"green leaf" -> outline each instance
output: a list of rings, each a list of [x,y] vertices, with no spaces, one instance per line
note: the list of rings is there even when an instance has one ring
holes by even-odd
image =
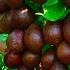
[[[70,70],[70,64],[68,65],[67,66],[67,70]]]
[[[48,51],[53,49],[53,47],[51,45],[47,44],[46,43],[42,49],[42,54],[44,54]]]
[[[7,40],[8,34],[0,34],[0,40],[1,42],[5,42]]]
[[[64,5],[62,1],[58,0],[48,0],[48,2],[46,2],[43,6],[44,11],[43,16],[44,18],[49,20],[52,21],[56,21],[63,18],[66,13],[66,11],[67,11],[65,6]]]

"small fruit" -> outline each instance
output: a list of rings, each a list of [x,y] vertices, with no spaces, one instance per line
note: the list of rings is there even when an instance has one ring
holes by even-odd
[[[4,63],[5,63],[7,67],[11,68],[15,68],[20,64],[21,60],[21,58],[19,54],[16,54],[12,52],[9,52],[5,54],[4,59]]]
[[[10,50],[17,53],[23,52],[24,48],[23,41],[24,36],[24,32],[20,30],[16,30],[12,32],[8,37],[7,41],[6,42],[8,50]]]
[[[66,41],[67,42],[70,44],[70,14],[65,20],[63,26],[63,32],[64,38]]]
[[[22,4],[22,0],[5,0],[6,4],[11,8],[17,8],[21,6]]]
[[[66,69],[64,65],[58,62],[55,62],[52,66],[50,70],[66,70]]]
[[[22,57],[23,62],[29,69],[33,69],[34,67],[34,66],[38,65],[40,58],[40,56],[36,54],[34,54],[30,52],[28,52],[24,53],[24,55]]]
[[[49,70],[51,66],[52,66],[54,62],[55,56],[53,52],[47,52],[46,54],[42,56],[41,61],[41,63],[42,67],[46,69],[47,70]]]
[[[31,24],[33,23],[34,19],[34,13],[32,13],[32,11],[24,7],[19,9],[13,10],[14,11],[12,15],[12,27],[17,28],[25,29],[26,28]],[[10,12],[10,14],[11,14],[11,13]]]
[[[45,42],[50,44],[55,45],[59,44],[62,40],[62,33],[61,24],[57,23],[53,23],[55,24],[48,22],[50,23],[47,23],[43,31]]]
[[[40,52],[42,47],[43,47],[44,42],[43,38],[42,31],[37,25],[33,24],[31,25],[30,25],[28,29],[25,31],[24,38],[24,42],[26,46],[31,52],[35,53],[39,53]]]
[[[70,64],[70,46],[65,42],[63,42],[58,46],[57,51],[57,57],[60,62],[66,64]]]

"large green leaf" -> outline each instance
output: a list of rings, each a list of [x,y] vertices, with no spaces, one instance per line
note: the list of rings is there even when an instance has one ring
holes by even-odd
[[[51,21],[56,21],[56,20],[64,18],[64,16],[68,13],[65,6],[64,5],[62,0],[48,0],[44,5],[43,3],[44,14],[43,12],[43,16],[47,21],[47,19]]]

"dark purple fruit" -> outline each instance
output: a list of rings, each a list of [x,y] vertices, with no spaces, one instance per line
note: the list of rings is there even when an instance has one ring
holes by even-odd
[[[60,62],[66,64],[70,64],[70,46],[65,42],[63,42],[58,46],[57,51],[57,57]]]
[[[12,52],[9,52],[5,54],[4,58],[4,62],[7,67],[11,68],[15,68],[20,64],[21,60],[21,59],[20,55],[16,54]]]
[[[14,12],[12,15],[12,27],[17,28],[25,29],[26,28],[31,24],[33,23],[34,17],[34,13],[32,13],[29,9],[25,8],[20,8],[22,9],[13,10]],[[11,14],[11,13],[10,12],[10,14]]]
[[[33,69],[34,67],[34,66],[38,65],[40,58],[40,56],[29,52],[28,52],[24,53],[24,55],[22,57],[22,58],[24,65],[26,65],[29,69]]]
[[[22,4],[22,0],[5,0],[6,4],[11,8],[17,8],[21,6]]]
[[[68,16],[65,20],[63,26],[63,32],[64,38],[70,45],[70,16]]]
[[[5,2],[5,0],[0,0],[0,13],[5,12],[7,9],[8,11],[8,8]]]
[[[3,14],[1,19],[0,22],[0,32],[3,33],[11,33],[12,29],[13,31],[11,23],[12,22],[11,18],[12,20],[12,14],[15,12],[12,10],[9,12],[7,12]]]
[[[70,0],[64,0],[66,6],[70,6]]]
[[[57,23],[52,24],[54,23],[47,23],[43,31],[45,42],[50,44],[55,45],[59,44],[62,40],[62,33],[61,24]]]
[[[64,65],[58,62],[55,62],[52,66],[50,70],[66,70],[66,69]]]
[[[42,67],[46,69],[47,70],[49,70],[52,65],[53,65],[55,56],[53,52],[47,52],[46,54],[42,56],[41,61],[41,63]]]
[[[6,42],[8,50],[10,50],[17,53],[23,52],[24,48],[23,41],[24,36],[24,32],[20,30],[16,30],[12,32],[8,37],[7,41]]]
[[[20,66],[16,69],[19,70],[30,70],[24,65],[18,65]]]
[[[33,2],[35,2],[39,4],[43,4],[46,0],[33,0]]]
[[[30,51],[35,53],[39,53],[41,49],[43,46],[44,42],[43,38],[42,31],[37,25],[33,24],[31,25],[30,25],[28,29],[25,31],[24,38],[24,42],[27,47]]]

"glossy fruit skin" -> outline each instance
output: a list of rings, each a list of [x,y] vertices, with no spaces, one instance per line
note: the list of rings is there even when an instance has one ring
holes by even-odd
[[[66,64],[70,64],[70,46],[65,42],[63,42],[58,46],[57,51],[57,59],[62,63]]]
[[[21,58],[19,54],[16,54],[12,52],[7,52],[9,53],[6,53],[4,57],[4,61],[5,65],[9,68],[16,68],[21,62]]]
[[[18,53],[23,52],[25,47],[24,47],[23,43],[24,33],[22,30],[14,30],[8,37],[7,41],[6,42],[8,50]]]
[[[14,10],[14,13],[12,15],[12,19],[13,23],[12,21],[12,26],[13,28],[17,28],[26,29],[29,25],[33,23],[34,19],[34,13],[32,13],[32,11],[24,7],[16,10]]]
[[[20,66],[16,69],[19,70],[30,70],[23,64],[22,65],[18,65]]]
[[[65,20],[63,26],[63,33],[65,41],[69,43],[70,45],[70,14]]]
[[[36,54],[34,54],[30,52],[28,52],[24,53],[24,55],[22,57],[22,58],[24,65],[26,65],[29,69],[33,69],[34,67],[34,66],[38,65],[38,64],[40,60],[40,56]]]
[[[55,58],[55,56],[53,52],[47,52],[46,54],[42,56],[41,61],[41,63],[42,67],[43,67],[47,70],[49,70],[52,65],[53,65]]]
[[[22,4],[22,0],[5,0],[6,4],[11,8],[17,8],[21,6]]]
[[[0,0],[0,13],[2,13],[7,10],[8,10],[8,8],[5,2],[5,0]]]
[[[29,50],[30,51],[34,53],[39,53],[41,49],[42,48],[44,43],[42,31],[37,25],[33,24],[32,23],[26,31],[25,30],[24,38],[24,42],[26,46]]]
[[[55,63],[51,66],[50,70],[66,70],[65,66],[62,64],[58,62],[53,62]]]
[[[54,24],[50,22],[49,23],[48,22],[43,30],[44,38],[45,42],[50,44],[53,45],[58,45],[62,40],[62,31],[61,27],[62,29],[61,24],[57,23],[54,23]]]
[[[66,6],[70,6],[70,0],[64,0]]]
[[[39,4],[43,4],[46,0],[33,0],[33,2],[35,2]]]

